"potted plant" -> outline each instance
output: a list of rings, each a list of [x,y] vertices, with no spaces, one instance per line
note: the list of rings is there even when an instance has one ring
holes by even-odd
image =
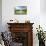
[[[37,33],[36,36],[38,36],[39,44],[39,46],[45,46],[45,37],[42,27],[41,28],[39,24],[39,28],[35,28],[37,29]]]

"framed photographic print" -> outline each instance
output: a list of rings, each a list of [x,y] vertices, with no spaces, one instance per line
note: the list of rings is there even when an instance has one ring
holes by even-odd
[[[26,15],[27,13],[27,6],[16,6],[15,9],[14,13],[17,15]]]

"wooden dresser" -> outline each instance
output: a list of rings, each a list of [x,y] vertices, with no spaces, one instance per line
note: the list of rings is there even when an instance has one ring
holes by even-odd
[[[33,29],[32,25],[34,24],[32,23],[6,23],[9,25],[8,29],[9,27],[9,31],[11,31],[12,35],[13,42],[14,41],[17,43],[22,43],[22,45],[21,46],[33,46],[33,30],[31,29]],[[17,45],[19,46],[21,45]]]

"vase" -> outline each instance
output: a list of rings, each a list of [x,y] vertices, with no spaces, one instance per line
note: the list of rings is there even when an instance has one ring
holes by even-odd
[[[45,41],[41,40],[39,40],[39,46],[45,46]]]

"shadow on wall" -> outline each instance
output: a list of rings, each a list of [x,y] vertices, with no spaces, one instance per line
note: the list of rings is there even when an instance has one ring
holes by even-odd
[[[0,31],[2,31],[2,0],[0,0]]]
[[[46,0],[40,0],[40,10],[42,13],[46,13]]]

